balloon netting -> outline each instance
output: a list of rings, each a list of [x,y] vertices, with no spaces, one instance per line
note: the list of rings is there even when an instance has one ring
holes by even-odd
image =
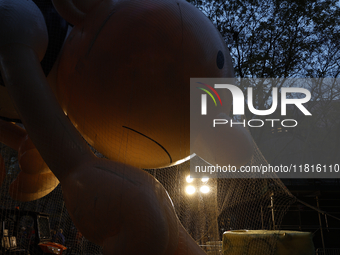
[[[179,219],[187,231],[208,254],[221,254],[221,242],[223,232],[230,230],[239,230],[243,229],[254,230],[259,229],[278,230],[283,217],[286,211],[295,200],[293,196],[279,179],[274,177],[265,179],[255,178],[251,179],[231,178],[189,179],[189,184],[187,179],[190,174],[190,162],[198,161],[202,164],[206,163],[197,156],[179,165],[166,168],[145,170],[157,179],[166,189],[172,200]],[[31,211],[49,214],[49,226],[52,240],[56,242],[55,236],[62,228],[65,239],[64,245],[68,248],[66,254],[101,254],[101,247],[88,241],[77,229],[70,218],[63,200],[62,188],[60,184],[49,194],[37,200],[28,202],[21,202],[13,200],[8,192],[10,185],[15,179],[20,170],[16,151],[4,145],[1,145],[1,154],[4,159],[6,172],[0,191],[0,207],[2,215],[3,229],[8,229],[8,236],[16,236],[18,247],[29,250],[31,254],[39,254],[35,237],[34,220],[29,217],[21,217],[19,224],[14,224],[15,219],[5,218],[6,212],[17,208],[21,211]],[[255,153],[249,165],[258,165],[267,163],[254,142]],[[274,252],[271,245],[258,243],[253,245],[268,245],[268,254]],[[195,188],[195,193],[189,194],[187,188],[189,185]],[[205,193],[200,190],[202,186],[208,187],[209,191]],[[256,254],[256,247],[252,247],[252,254]],[[96,152],[97,157],[102,155]]]

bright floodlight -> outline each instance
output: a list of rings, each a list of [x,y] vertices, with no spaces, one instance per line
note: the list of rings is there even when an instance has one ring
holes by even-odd
[[[190,195],[195,193],[196,190],[194,186],[190,185],[186,187],[186,193]]]
[[[201,187],[200,190],[202,193],[206,193],[205,194],[210,192],[210,190],[209,186],[204,185],[204,186]]]
[[[189,184],[190,183],[194,180],[193,179],[192,177],[191,179],[189,174],[186,178],[186,180]]]
[[[206,177],[204,178],[202,178],[201,181],[205,183],[206,182],[210,179]]]

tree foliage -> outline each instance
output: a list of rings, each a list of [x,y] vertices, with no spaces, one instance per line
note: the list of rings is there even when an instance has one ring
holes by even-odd
[[[335,78],[339,77],[340,51],[340,9],[338,1],[332,0],[319,1],[315,0],[301,0],[289,1],[267,0],[224,1],[216,0],[188,0],[193,4],[200,8],[216,26],[226,41],[232,57],[236,76],[242,78],[250,77],[265,78],[310,77],[331,77]]]
[[[301,145],[302,158],[310,159],[310,155],[321,153],[329,155],[334,162],[339,156],[339,122],[340,82],[326,81],[325,78],[340,78],[340,3],[335,0],[242,0],[232,0],[228,1],[214,0],[187,0],[202,10],[215,25],[225,40],[231,54],[236,78],[248,78],[253,82],[246,82],[246,86],[240,85],[246,96],[246,87],[253,86],[253,99],[254,107],[258,109],[270,109],[272,102],[272,87],[278,87],[287,86],[287,82],[267,83],[255,78],[316,78],[303,85],[311,92],[312,98],[307,107],[312,112],[312,116],[304,116],[296,109],[290,113],[290,117],[299,121],[298,127],[287,131],[291,138],[287,139],[287,145],[283,146],[281,152],[289,148],[289,140],[293,145],[298,140]],[[268,127],[270,128],[250,129],[257,144],[268,143],[268,134],[274,134],[276,141],[283,134],[277,133],[286,130]],[[264,116],[254,116],[249,110],[246,114],[246,119],[264,119]],[[293,81],[289,86],[296,86]],[[274,154],[273,158],[281,157]],[[276,117],[282,117],[277,113]]]

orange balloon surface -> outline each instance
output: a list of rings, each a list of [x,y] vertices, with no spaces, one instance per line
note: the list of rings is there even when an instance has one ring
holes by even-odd
[[[38,199],[50,193],[59,184],[58,180],[48,167],[42,158],[24,129],[12,123],[9,123],[0,119],[0,141],[13,149],[18,151],[18,160],[21,171],[10,186],[9,193],[13,199],[21,201],[30,201]],[[0,165],[1,163],[0,179],[1,184],[6,175],[6,170],[1,156]]]
[[[188,156],[190,152],[189,86],[191,77],[233,77],[233,70],[229,54],[224,42],[216,28],[200,11],[185,1],[159,0],[148,0],[146,1],[104,1],[93,11],[88,14],[81,26],[75,26],[65,43],[58,70],[57,95],[62,107],[77,129],[90,144],[108,158],[142,168],[166,167]]]

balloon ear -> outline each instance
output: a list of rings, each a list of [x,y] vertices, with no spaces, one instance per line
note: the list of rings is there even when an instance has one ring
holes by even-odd
[[[13,44],[19,44],[28,46],[34,50],[40,61],[41,61],[45,54],[48,42],[48,35],[45,20],[41,12],[34,2],[30,0],[0,0],[0,47]]]
[[[81,1],[77,1],[77,4],[76,6],[72,0],[52,0],[53,4],[55,8],[62,18],[66,20],[69,23],[75,26],[80,26],[82,23],[86,15],[87,14],[81,10],[87,8],[83,8],[82,4],[78,3]],[[86,1],[84,0],[84,2],[89,2],[91,1]]]

